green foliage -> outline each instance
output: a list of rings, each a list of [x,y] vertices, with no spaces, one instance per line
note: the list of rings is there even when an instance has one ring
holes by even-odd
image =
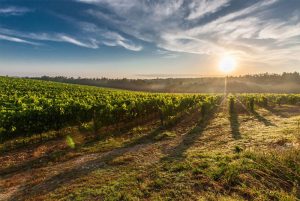
[[[92,122],[91,130],[97,133],[99,129],[106,126],[117,125],[137,120],[144,119],[150,115],[159,116],[162,126],[164,126],[177,115],[196,107],[204,118],[218,102],[220,99],[220,95],[196,94],[171,94],[153,93],[133,92],[75,85],[65,84],[35,80],[3,77],[0,77],[0,140],[22,136],[29,136],[51,130],[58,130],[68,126],[81,125]],[[269,107],[275,104],[296,104],[300,103],[300,95],[296,94],[241,94],[241,95],[229,97],[229,108],[231,112],[234,107],[236,97],[241,102],[253,113],[256,104],[265,107]]]
[[[66,138],[66,142],[69,147],[73,149],[74,147],[75,149],[75,143],[72,138],[72,137],[68,135]]]
[[[248,109],[252,112],[254,112],[254,109],[255,101],[253,97],[249,97],[248,102],[247,100],[247,105]]]
[[[300,94],[239,94],[238,96],[237,94],[237,99],[241,101],[247,108],[250,112],[254,112],[255,110],[255,105],[257,105],[261,107],[266,107],[266,108],[275,106],[276,104],[280,106],[280,105],[284,104],[293,105],[299,105],[300,103]]]
[[[231,96],[227,99],[229,99],[228,103],[229,101],[229,112],[232,113],[234,112],[235,98],[232,96]]]
[[[234,148],[235,153],[241,153],[243,150],[240,146],[236,145]]]
[[[168,131],[165,131],[161,133],[154,138],[156,140],[161,140],[168,139],[176,137],[176,133]]]
[[[95,133],[104,126],[116,125],[147,117],[152,114],[158,114],[163,125],[174,116],[181,112],[186,111],[199,104],[204,105],[200,108],[205,112],[202,107],[212,107],[220,97],[215,95],[191,94],[167,94],[151,93],[133,92],[75,85],[64,84],[26,79],[0,77],[0,139],[15,138],[15,137],[40,133],[51,130],[58,130],[67,126],[81,125],[89,122],[93,122],[93,129]]]

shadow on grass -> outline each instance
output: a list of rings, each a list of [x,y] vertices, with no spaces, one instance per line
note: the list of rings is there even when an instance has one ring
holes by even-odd
[[[77,152],[77,149],[80,153],[80,148],[86,148],[96,146],[94,145],[100,142],[98,141],[104,141],[108,139],[110,137],[117,137],[122,135],[123,134],[127,133],[135,127],[139,125],[135,123],[135,124],[124,125],[124,126],[118,129],[114,129],[109,132],[98,135],[97,136],[90,134],[83,144],[79,144],[77,145],[75,150],[68,147],[65,147],[61,149],[56,150],[50,153],[46,153],[39,157],[25,161],[16,165],[11,166],[4,168],[0,168],[0,176],[7,177],[6,175],[13,176],[13,174],[23,171],[25,170],[23,169],[39,168],[47,166],[49,162],[64,162],[73,158],[75,157],[64,158],[66,159],[62,160],[60,159],[64,157],[69,153],[72,152]],[[152,118],[146,121],[140,122],[140,126],[146,125],[150,123],[156,119]],[[42,144],[40,143],[35,145],[35,147],[39,146]],[[153,127],[157,124],[153,123],[152,125]]]
[[[256,119],[260,122],[261,122],[266,126],[276,126],[276,125],[264,117],[260,115],[260,114],[255,111],[252,111],[252,113]]]
[[[177,146],[172,149],[170,154],[163,158],[161,159],[164,160],[168,160],[174,158],[182,158],[185,151],[195,144],[196,140],[202,135],[204,131],[207,127],[213,118],[215,117],[216,109],[212,110],[207,116],[203,118],[201,116],[198,121],[198,122],[195,127],[188,132],[188,133],[184,135],[182,140]]]
[[[87,175],[97,169],[102,168],[107,168],[107,163],[111,162],[116,158],[123,155],[133,149],[137,150],[143,147],[144,144],[155,138],[162,130],[161,128],[158,128],[146,136],[144,136],[122,147],[109,152],[105,153],[97,159],[86,162],[83,164],[79,164],[72,168],[64,171],[46,180],[41,183],[34,186],[28,184],[22,187],[23,190],[15,193],[9,200],[13,201],[14,200],[22,200],[38,194],[41,195],[49,193],[62,186],[66,185],[75,179],[83,176]]]
[[[269,106],[262,106],[263,108],[267,110],[274,115],[275,115],[282,118],[287,118],[288,116],[283,113],[282,112],[278,110],[273,107]]]
[[[14,176],[11,174],[16,173],[23,171],[25,170],[23,169],[40,168],[46,166],[50,162],[54,162],[60,158],[64,157],[67,153],[71,151],[71,149],[67,147],[66,148],[56,151],[55,151],[50,154],[44,154],[44,155],[27,161],[23,163],[12,166],[2,169],[0,169],[0,176],[4,178],[10,177]]]
[[[33,195],[43,195],[54,191],[58,188],[62,186],[67,185],[71,182],[80,177],[87,175],[97,169],[102,168],[109,168],[108,163],[112,161],[116,158],[121,156],[133,150],[136,151],[146,146],[146,144],[155,142],[158,135],[165,131],[165,127],[158,127],[147,134],[138,138],[138,139],[132,141],[119,148],[113,150],[102,154],[97,159],[91,160],[82,164],[78,164],[74,167],[66,170],[36,185],[27,184],[21,187],[22,191],[18,191],[13,194],[9,200],[23,200],[27,198],[32,198]],[[188,114],[180,115],[176,124],[172,124],[166,128],[168,129],[170,129],[183,120]]]
[[[234,108],[230,111],[229,112],[229,116],[231,131],[232,137],[236,140],[241,139],[240,126],[239,120],[238,119],[238,115],[235,108]]]
[[[136,124],[138,123],[133,124],[125,125],[123,127],[116,129],[112,129],[111,131],[107,131],[105,130],[101,132],[92,138],[83,145],[83,147],[92,147],[96,145],[100,141],[104,141],[112,137],[119,137],[127,134],[134,128],[138,127],[138,126],[142,127],[147,125],[148,126],[157,126],[156,119],[152,118],[147,121],[143,121],[142,123]]]

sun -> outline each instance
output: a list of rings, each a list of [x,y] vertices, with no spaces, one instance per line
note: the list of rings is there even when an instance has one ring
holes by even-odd
[[[236,59],[232,56],[230,55],[227,55],[223,56],[220,60],[219,64],[219,68],[222,72],[226,73],[230,73],[231,72],[236,68],[237,64]]]

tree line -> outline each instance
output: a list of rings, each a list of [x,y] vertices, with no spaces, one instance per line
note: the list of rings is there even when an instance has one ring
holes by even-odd
[[[86,78],[76,77],[78,78],[59,76],[55,77],[43,76],[32,78],[35,79],[76,84],[95,86],[113,88],[131,90],[153,92],[167,92],[200,93],[222,93],[224,90],[224,77],[212,77],[190,78],[167,78],[145,79],[111,79],[103,77],[101,78]],[[296,72],[289,73],[285,72],[281,74],[262,73],[264,74],[251,74],[239,76],[228,76],[228,92],[235,93],[300,93],[300,74]]]

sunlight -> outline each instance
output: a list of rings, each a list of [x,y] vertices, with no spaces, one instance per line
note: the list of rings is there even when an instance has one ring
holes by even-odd
[[[227,55],[223,56],[220,60],[219,64],[219,68],[222,72],[226,73],[230,73],[231,72],[235,69],[237,64],[236,60],[233,56],[229,55]]]

